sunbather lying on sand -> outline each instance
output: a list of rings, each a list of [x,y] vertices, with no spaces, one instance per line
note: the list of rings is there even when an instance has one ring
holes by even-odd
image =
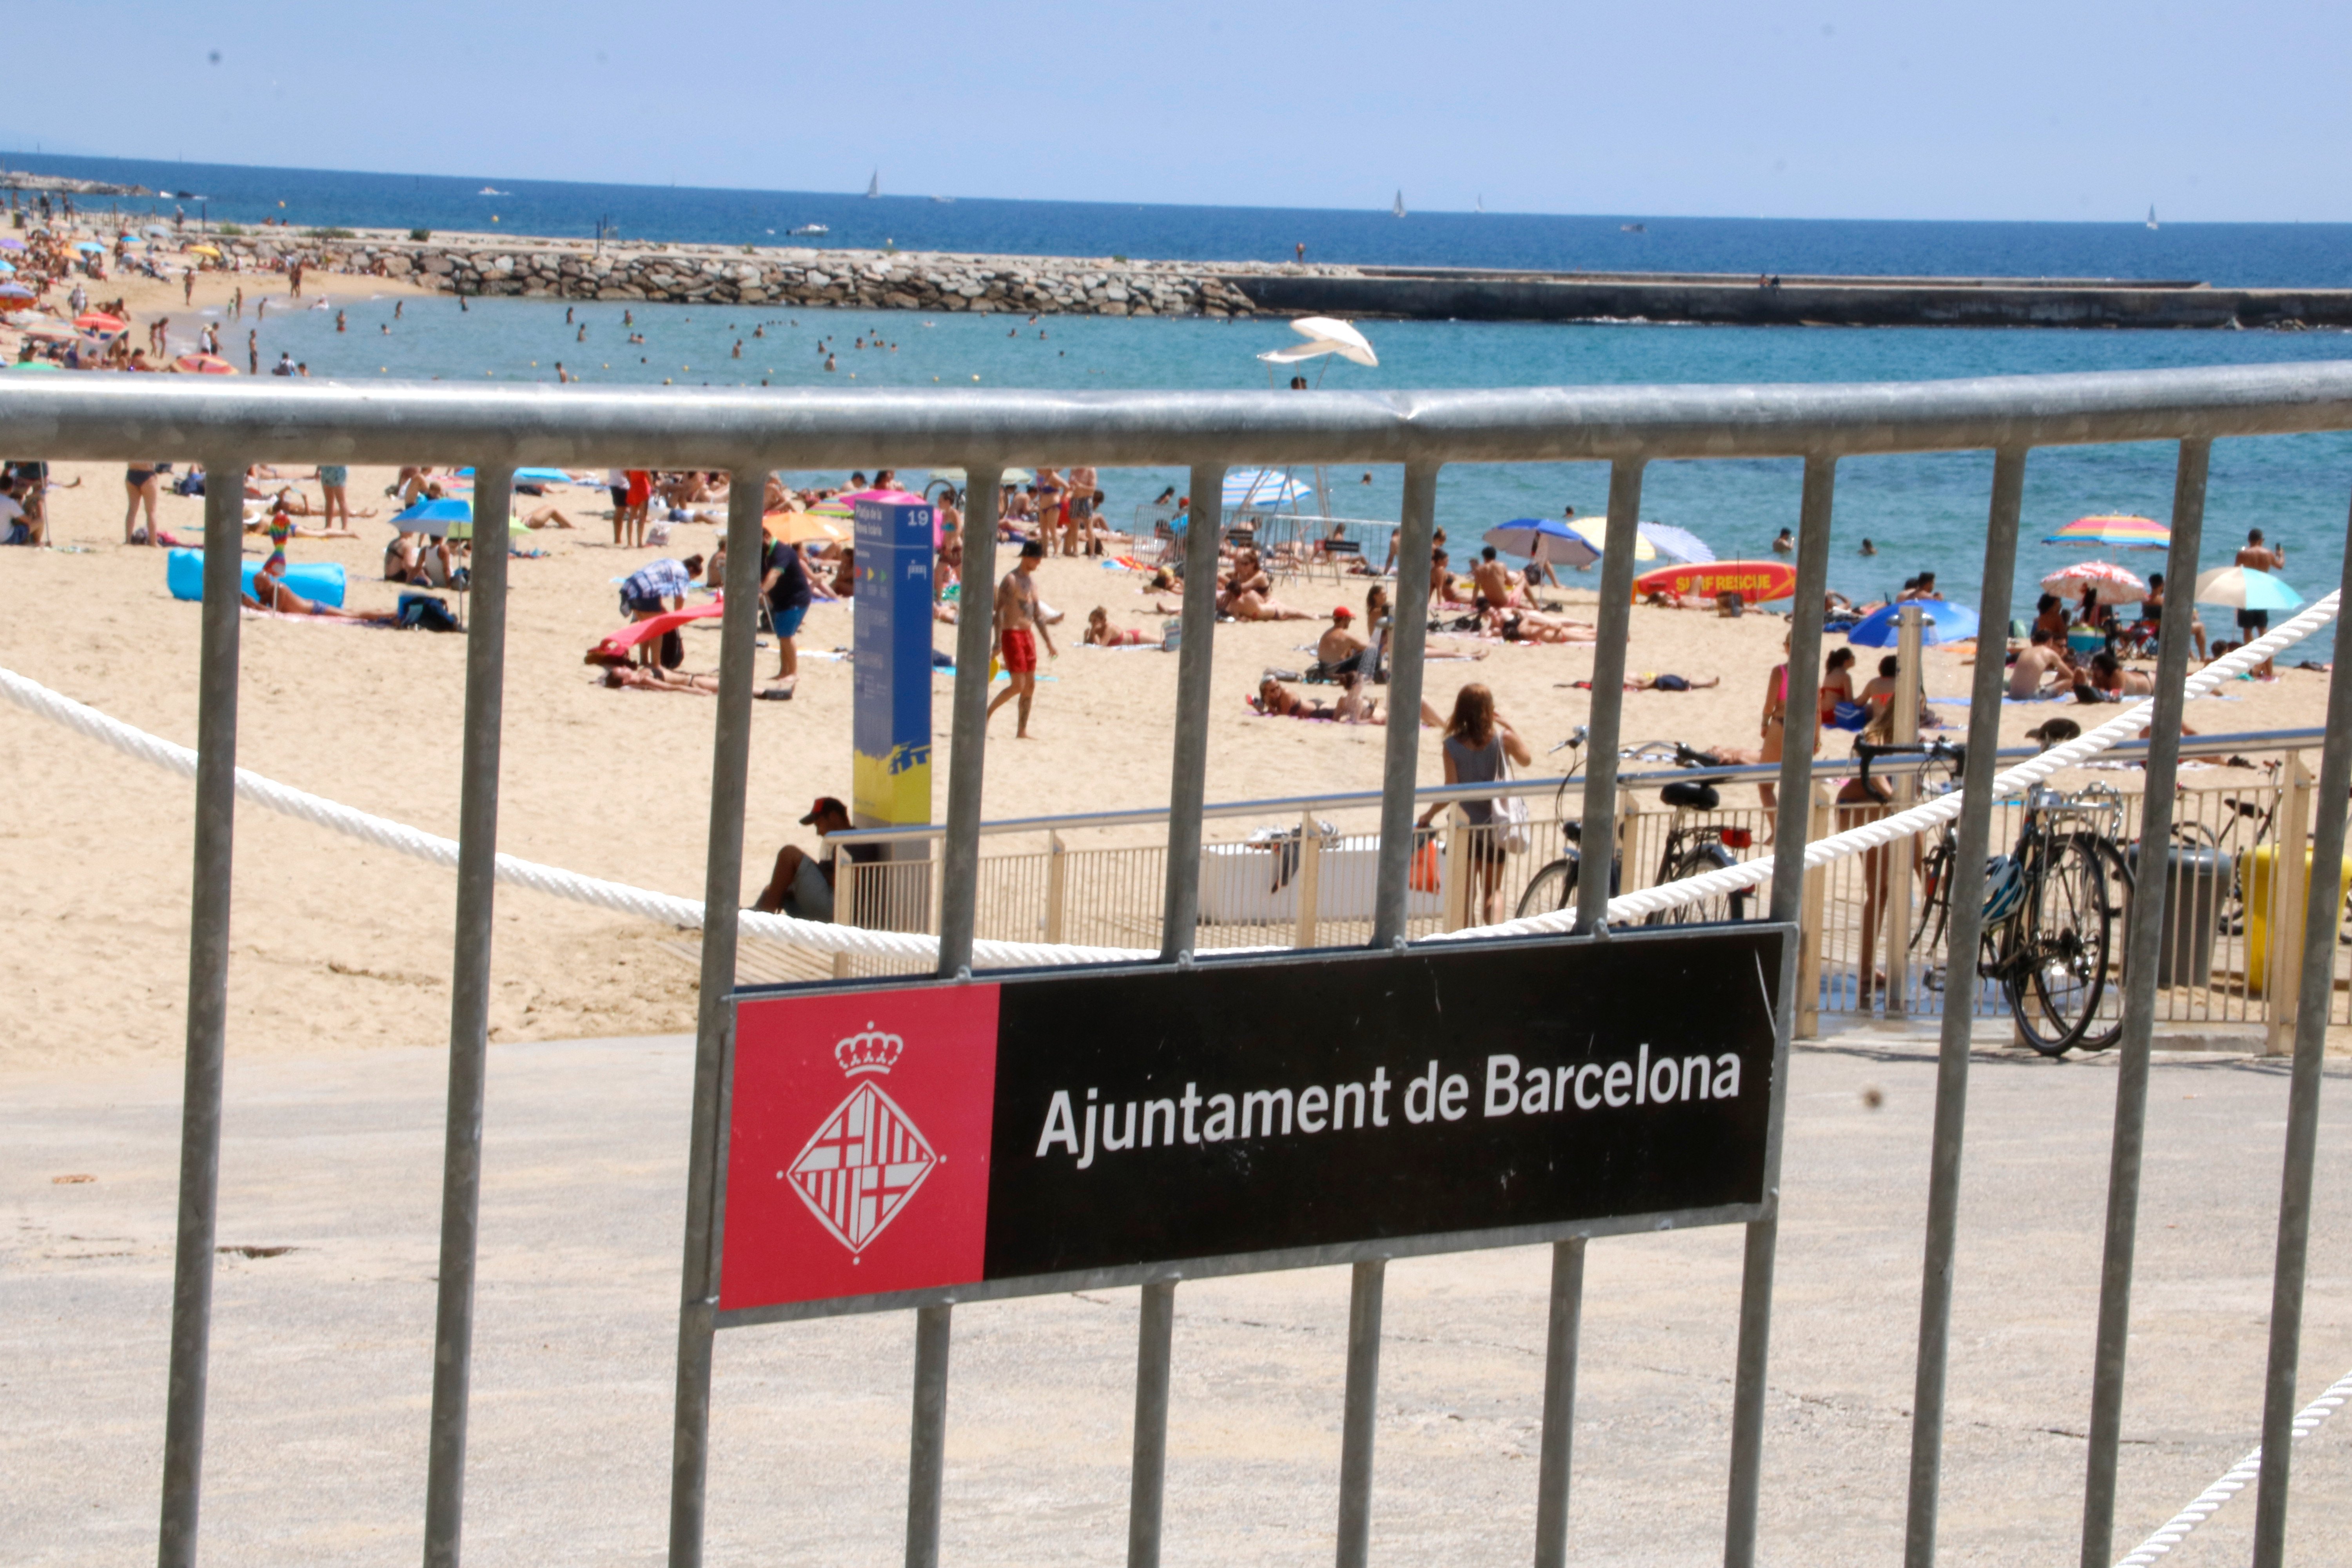
[[[1270,675],[1262,679],[1257,695],[1249,705],[1265,716],[1330,721],[1385,726],[1388,715],[1380,712],[1378,700],[1366,695],[1360,678],[1352,673],[1343,679],[1343,693],[1337,706],[1298,697]],[[1443,727],[1443,719],[1425,700],[1420,705],[1423,727]]]
[[[1484,616],[1487,627],[1507,642],[1559,644],[1597,642],[1597,630],[1592,625],[1568,617],[1529,610],[1507,610],[1489,608]]]
[[[257,574],[253,583],[253,592],[240,595],[244,606],[257,610],[270,610],[283,615],[304,616],[381,625],[396,624],[396,612],[355,612],[320,604],[296,594],[277,576],[266,572]]]
[[[1242,621],[1279,621],[1317,619],[1311,613],[1269,598],[1255,588],[1223,595],[1218,607],[1222,613]]]
[[[1108,622],[1107,609],[1097,605],[1089,614],[1087,624],[1082,637],[1082,645],[1109,647],[1146,645],[1158,640],[1147,637],[1139,628],[1112,628]]]

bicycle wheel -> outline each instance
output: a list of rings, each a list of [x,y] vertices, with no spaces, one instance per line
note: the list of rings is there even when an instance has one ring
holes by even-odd
[[[2080,1050],[2095,1053],[2113,1047],[2120,1040],[2124,995],[2122,971],[2126,943],[2122,939],[2123,911],[2128,909],[2134,888],[2133,873],[2122,851],[2111,838],[2085,834],[2083,838],[2094,847],[2104,872],[2109,909],[2116,912],[2116,935],[2107,956],[2108,979],[2076,1043]]]
[[[1646,917],[1644,925],[1715,923],[1745,921],[1755,889],[1743,889],[1729,893],[1718,894]],[[1674,862],[1665,880],[1678,881],[1738,864],[1736,858],[1717,843],[1706,842],[1693,846]]]
[[[2000,968],[2004,989],[2020,1031],[2037,1052],[2055,1058],[2076,1046],[2098,1019],[2099,1004],[2106,984],[2114,921],[2106,866],[2093,834],[2054,836],[2027,867],[2027,904],[2004,934]]]
[[[1579,861],[1573,857],[1563,857],[1546,865],[1534,875],[1521,894],[1515,910],[1516,918],[1564,911],[1572,908],[1577,895]]]

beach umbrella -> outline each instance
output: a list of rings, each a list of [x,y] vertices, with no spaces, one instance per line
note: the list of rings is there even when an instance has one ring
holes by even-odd
[[[1290,325],[1307,343],[1259,357],[1283,363],[1334,353],[1358,364],[1377,368],[1378,359],[1369,341],[1350,321],[1318,316],[1294,320]]]
[[[108,313],[94,310],[85,312],[74,320],[73,326],[87,331],[110,335],[126,331],[128,323],[121,319]]]
[[[463,499],[447,499],[421,500],[392,517],[388,521],[399,531],[439,537],[469,537],[473,516],[471,504]],[[462,527],[466,531],[456,531]]]
[[[93,241],[82,241],[77,243],[74,248],[79,252],[104,254],[108,247]]]
[[[1967,606],[1938,600],[1914,600],[1923,613],[1923,642],[1928,646],[1975,638],[1980,626],[1978,615]],[[1847,634],[1850,642],[1860,646],[1892,647],[1899,641],[1899,618],[1903,605],[1884,605],[1855,624]]]
[[[821,501],[807,509],[810,514],[848,521],[852,516],[851,509],[846,502],[836,497]]]
[[[762,520],[763,529],[769,536],[782,542],[794,545],[819,542],[843,543],[850,542],[851,531],[836,520],[807,511],[784,511],[766,514]]]
[[[218,248],[211,245],[200,244],[187,247],[189,253],[206,256],[218,259],[222,254]]]
[[[11,281],[6,283],[0,283],[0,298],[30,300],[37,297],[36,290],[19,282]]]
[[[1312,487],[1287,474],[1270,469],[1238,469],[1227,473],[1223,482],[1222,503],[1227,508],[1244,506],[1265,507],[1296,500],[1312,493]]]
[[[176,369],[185,373],[206,374],[237,374],[236,367],[226,360],[217,355],[193,353],[179,356],[173,363]]]
[[[16,273],[16,269],[13,264],[4,261],[0,261],[0,276],[12,276]]]
[[[14,372],[53,373],[60,371],[61,367],[54,363],[42,360],[17,361],[7,367]]]
[[[2127,570],[2106,562],[2087,562],[2066,568],[2042,578],[2042,587],[2048,592],[2078,600],[2086,586],[2096,589],[2096,604],[2112,605],[2144,602],[2149,590],[2146,583]]]
[[[961,489],[970,483],[965,468],[950,467],[927,470],[931,480],[947,480]],[[1019,484],[1029,482],[1034,477],[1028,470],[1013,468],[1003,469],[1002,483]]]
[[[1550,519],[1519,519],[1486,531],[1482,542],[1509,554],[1558,566],[1583,569],[1600,559],[1600,551],[1584,536],[1571,529],[1565,521]]]
[[[922,497],[898,490],[866,489],[845,494],[835,499],[844,505],[854,507],[859,501],[876,501],[893,504],[926,505]]]
[[[512,478],[515,481],[537,483],[576,483],[568,470],[555,468],[535,467],[515,468]],[[472,466],[455,470],[459,478],[470,480],[476,473]]]
[[[2170,539],[2168,528],[2150,519],[2133,515],[2099,515],[2079,518],[2061,527],[2056,532],[2044,538],[2044,543],[2097,548],[2150,549],[2168,548]]]
[[[2274,575],[2252,568],[2227,566],[2204,573],[2195,581],[2194,602],[2259,611],[2286,611],[2300,607],[2305,601],[2288,584]]]
[[[1640,535],[1668,559],[1686,563],[1700,564],[1715,562],[1717,558],[1714,550],[1696,535],[1680,527],[1654,521],[1644,521],[1638,524]]]
[[[22,251],[25,247],[24,242],[12,237],[0,237],[0,249],[15,251]]]
[[[1569,521],[1566,525],[1588,542],[1597,554],[1605,550],[1606,519],[1597,516]],[[1657,561],[1661,552],[1648,535],[1649,524],[1638,525],[1634,558],[1638,562]]]

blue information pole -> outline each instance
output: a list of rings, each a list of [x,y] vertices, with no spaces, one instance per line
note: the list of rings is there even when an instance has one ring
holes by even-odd
[[[931,749],[933,508],[911,495],[893,499],[859,500],[854,505],[856,556],[853,814],[856,826],[870,827],[929,824],[931,819]],[[906,851],[919,855],[924,847],[915,844]]]

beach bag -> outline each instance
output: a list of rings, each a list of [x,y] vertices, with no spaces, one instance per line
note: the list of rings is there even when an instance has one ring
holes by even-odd
[[[685,648],[682,637],[677,629],[663,632],[660,640],[658,658],[664,669],[676,670],[685,663]]]
[[[1433,832],[1418,835],[1419,841],[1411,862],[1409,879],[1410,889],[1413,892],[1434,894],[1441,890],[1441,863],[1438,838]]]
[[[397,610],[397,625],[404,629],[421,629],[438,632],[458,632],[462,627],[443,601],[428,594],[404,594],[399,596]]]
[[[1513,795],[1496,797],[1490,801],[1495,841],[1507,855],[1523,855],[1528,847],[1528,812],[1524,797]],[[1513,777],[1507,752],[1499,759],[1498,783]]]

